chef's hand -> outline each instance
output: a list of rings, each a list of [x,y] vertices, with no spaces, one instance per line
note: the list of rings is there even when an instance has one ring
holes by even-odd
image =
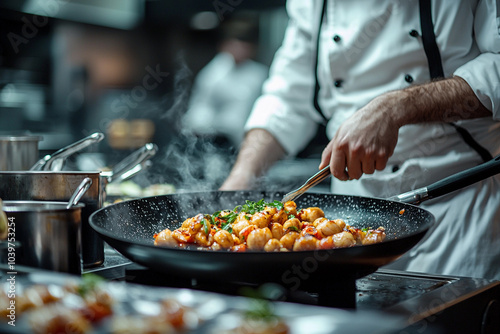
[[[399,125],[398,118],[394,117],[398,111],[396,101],[391,94],[385,94],[375,99],[359,110],[342,124],[333,138],[324,150],[319,168],[323,168],[330,164],[332,175],[341,181],[358,179],[364,174],[373,174],[375,170],[381,170],[385,168],[389,157],[393,154],[398,138]]]

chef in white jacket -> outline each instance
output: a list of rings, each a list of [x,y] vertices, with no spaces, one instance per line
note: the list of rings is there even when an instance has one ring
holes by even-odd
[[[220,136],[226,139],[232,147],[239,147],[243,138],[243,128],[254,103],[261,93],[262,85],[268,75],[268,67],[253,59],[257,53],[258,35],[258,25],[248,18],[244,17],[233,19],[225,24],[222,29],[223,39],[219,46],[219,53],[200,71],[195,80],[188,109],[183,119],[183,125],[185,129],[189,129],[199,135],[212,136]]]
[[[325,123],[330,141],[323,153],[320,168],[331,165],[333,193],[385,198],[427,185],[454,173],[473,167],[500,153],[500,2],[493,0],[434,1],[416,0],[288,0],[287,7],[290,19],[282,46],[277,52],[261,96],[256,102],[246,126],[246,137],[232,171],[222,186],[222,190],[246,189],[278,159],[292,156],[304,147],[313,136],[319,123]],[[419,244],[388,267],[396,269],[420,272],[500,279],[500,176],[495,176],[450,194],[420,204],[435,215],[437,223]]]

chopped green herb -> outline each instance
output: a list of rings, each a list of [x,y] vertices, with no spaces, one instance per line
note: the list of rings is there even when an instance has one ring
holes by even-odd
[[[240,289],[240,293],[244,296],[247,297],[249,302],[249,307],[245,313],[245,317],[252,320],[269,322],[274,320],[278,318],[276,314],[274,309],[274,305],[270,299],[269,301],[269,296],[265,293],[266,287],[262,286],[257,289],[249,288],[249,287]]]
[[[281,210],[283,207],[283,203],[280,201],[276,200],[274,201],[266,204],[269,206],[277,208],[279,210]]]
[[[104,281],[104,278],[95,274],[89,273],[82,275],[82,280],[77,289],[78,294],[83,297],[85,297],[89,292],[94,290],[100,283]]]
[[[223,230],[225,230],[229,232],[230,233],[232,233],[232,228],[231,224],[226,224],[223,228]]]
[[[288,227],[288,230],[297,231],[295,232],[300,232],[300,230],[295,226],[292,226]]]
[[[201,222],[204,228],[204,231],[207,236],[209,232],[209,224],[210,226],[209,218],[211,221],[212,216],[206,215],[204,219]]]
[[[280,210],[283,208],[283,204],[280,201],[266,202],[262,199],[257,202],[246,200],[245,204],[237,206],[227,214],[223,216],[221,215],[222,211],[218,211],[211,215],[205,218],[214,225],[220,228],[228,231],[232,231],[232,227],[231,224],[235,222],[238,217],[239,213],[245,213],[249,215],[244,215],[245,220],[250,220],[252,215],[258,212],[265,210],[266,206],[274,207]]]

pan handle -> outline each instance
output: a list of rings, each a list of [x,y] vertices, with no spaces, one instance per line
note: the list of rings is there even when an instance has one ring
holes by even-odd
[[[421,188],[389,198],[387,199],[412,204],[418,204],[426,200],[444,195],[463,188],[497,174],[500,173],[500,155],[491,160],[475,167],[463,171],[445,178],[425,187]]]

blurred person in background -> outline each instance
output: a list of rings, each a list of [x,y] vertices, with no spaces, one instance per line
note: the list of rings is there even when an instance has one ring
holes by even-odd
[[[216,56],[199,72],[195,79],[188,109],[183,119],[183,126],[200,136],[212,138],[217,142],[236,148],[240,146],[244,133],[243,128],[254,102],[260,94],[262,86],[268,74],[268,67],[254,60],[257,52],[259,35],[259,28],[257,19],[252,16],[245,15],[232,18],[221,26],[221,32],[222,36]]]

